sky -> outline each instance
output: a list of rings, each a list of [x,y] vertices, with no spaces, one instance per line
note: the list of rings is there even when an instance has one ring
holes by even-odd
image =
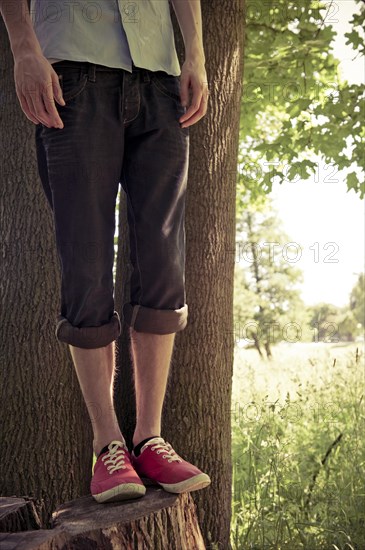
[[[293,257],[294,249],[298,255],[298,261],[294,264],[303,271],[303,283],[299,286],[304,303],[310,305],[320,302],[328,302],[340,307],[347,305],[351,290],[356,282],[358,273],[364,271],[365,253],[365,204],[353,190],[347,192],[344,172],[338,172],[332,167],[325,166],[318,158],[318,175],[304,181],[275,183],[271,195],[274,204],[283,223],[282,227],[295,245],[289,251]],[[358,8],[353,0],[336,0],[331,17],[334,28],[337,32],[333,53],[341,61],[340,68],[342,74],[349,82],[359,84],[364,83],[364,60],[359,58],[353,61],[354,52],[350,47],[345,45],[346,39],[343,33],[351,31],[350,20]]]

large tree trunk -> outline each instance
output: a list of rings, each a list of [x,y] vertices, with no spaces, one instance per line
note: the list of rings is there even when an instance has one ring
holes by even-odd
[[[235,239],[235,190],[239,129],[239,115],[241,94],[244,23],[243,0],[224,0],[217,2],[202,0],[203,30],[210,95],[209,110],[205,118],[190,129],[190,161],[186,215],[186,237],[187,249],[186,282],[189,319],[187,328],[177,335],[164,410],[162,435],[187,459],[199,466],[211,476],[212,483],[209,488],[193,493],[206,546],[211,549],[214,543],[220,548],[229,548],[229,539],[231,508],[231,433],[230,418],[233,357],[233,286]],[[127,332],[125,325],[120,341],[118,391],[116,402],[122,428],[130,444],[135,415]],[[126,283],[129,274],[126,244],[128,237],[124,209],[124,196],[120,224],[118,265],[116,287],[119,306],[126,295]],[[183,61],[183,45],[174,16],[179,59]]]
[[[4,23],[0,17],[0,46],[1,56],[0,79],[0,183],[1,187],[0,218],[0,395],[1,410],[0,415],[0,496],[20,496],[25,494],[34,497],[44,504],[42,522],[46,522],[49,514],[58,504],[89,492],[92,458],[92,433],[86,410],[67,347],[57,342],[54,334],[60,284],[58,260],[55,246],[52,217],[42,189],[37,170],[34,137],[35,125],[28,120],[21,109],[16,95],[13,76],[13,60]]]

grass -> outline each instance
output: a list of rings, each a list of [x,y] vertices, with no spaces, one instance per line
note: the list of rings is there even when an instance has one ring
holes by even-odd
[[[365,511],[364,469],[365,461],[364,428],[364,355],[360,344],[294,344],[282,343],[273,348],[274,360],[268,361],[260,360],[256,350],[236,350],[233,387],[232,422],[233,492],[231,534],[232,547],[236,550],[301,550],[365,550]]]

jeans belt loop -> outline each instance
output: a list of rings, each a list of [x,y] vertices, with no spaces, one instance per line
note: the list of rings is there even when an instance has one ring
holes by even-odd
[[[150,75],[148,70],[146,68],[143,73],[143,76],[144,82],[149,83],[150,81]]]
[[[96,82],[96,65],[92,63],[90,65],[89,63],[88,74],[88,80],[91,82]]]

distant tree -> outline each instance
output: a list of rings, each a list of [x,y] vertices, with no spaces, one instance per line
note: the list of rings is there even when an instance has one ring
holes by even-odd
[[[280,219],[271,204],[269,209],[264,207],[261,211],[248,207],[238,223],[237,247],[236,254],[241,263],[237,263],[235,281],[235,339],[251,340],[261,357],[265,351],[267,359],[272,357],[272,344],[283,340],[297,341],[302,339],[302,334],[305,308],[300,296],[300,292],[296,287],[302,278],[301,270],[294,267],[298,257],[297,243],[292,243],[280,226]]]
[[[332,304],[324,303],[319,303],[307,308],[310,316],[310,323],[313,333],[313,341],[329,343],[344,341],[354,341],[359,332],[358,322],[353,312],[348,306],[338,307]]]
[[[340,341],[347,341],[351,342],[355,340],[356,336],[360,333],[359,324],[356,319],[352,311],[349,311],[347,306],[341,310],[338,320],[338,332]]]
[[[307,309],[310,313],[310,325],[313,330],[313,341],[318,342],[335,342],[339,341],[339,324],[340,308],[332,304],[322,302],[311,306]]]
[[[358,279],[351,292],[350,297],[350,308],[357,322],[362,325],[363,328],[365,328],[365,274],[360,272]]]

